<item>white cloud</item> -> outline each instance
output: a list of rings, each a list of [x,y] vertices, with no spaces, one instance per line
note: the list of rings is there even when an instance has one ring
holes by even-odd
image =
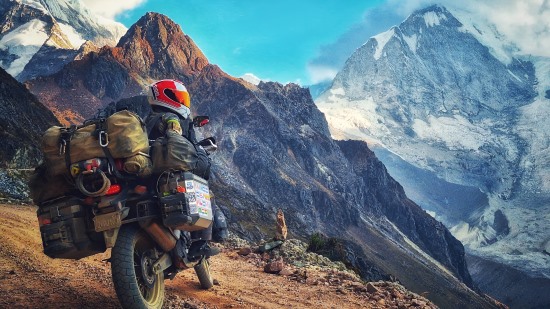
[[[483,1],[473,0],[464,0],[460,1],[452,0],[441,0],[437,3],[449,8],[456,8],[468,11],[478,18],[484,18],[496,25],[499,32],[519,47],[521,53],[550,57],[550,0],[487,0]],[[404,18],[417,9],[423,8],[433,3],[433,0],[412,0],[408,1],[394,0],[388,0],[387,5],[394,8]]]
[[[142,4],[143,4],[148,0],[81,0],[88,9],[94,13],[106,18],[110,19],[114,19],[116,15],[117,15],[137,7]]]
[[[307,70],[309,74],[311,82],[314,84],[321,82],[332,80],[336,75],[338,73],[338,69],[332,66],[316,64],[311,63],[307,65]]]

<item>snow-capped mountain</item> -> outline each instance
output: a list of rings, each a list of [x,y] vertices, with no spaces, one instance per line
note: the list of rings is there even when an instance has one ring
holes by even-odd
[[[315,101],[326,116],[334,138],[341,139],[360,139],[368,142],[393,175],[404,187],[407,193],[427,211],[446,224],[467,247],[471,253],[513,266],[534,276],[550,278],[550,123],[546,118],[550,110],[550,59],[516,55],[517,48],[496,30],[495,26],[473,19],[468,13],[437,6],[432,6],[416,12],[399,25],[370,39],[350,57],[327,91]]]
[[[11,0],[0,3],[0,66],[13,76],[22,81],[39,76],[48,75],[56,72],[64,65],[78,56],[80,47],[88,40],[98,47],[106,45],[114,46],[127,29],[122,24],[95,16],[78,0]]]

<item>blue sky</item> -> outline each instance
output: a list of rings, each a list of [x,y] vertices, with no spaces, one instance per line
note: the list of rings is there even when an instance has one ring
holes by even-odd
[[[129,27],[148,11],[158,12],[166,15],[179,24],[184,32],[191,37],[212,63],[218,65],[230,75],[240,77],[249,72],[262,79],[282,82],[296,82],[305,86],[322,81],[331,80],[352,52],[371,37],[398,24],[414,11],[432,4],[435,0],[369,0],[357,1],[335,0],[283,0],[275,1],[253,0],[80,0],[95,13],[120,22]],[[496,25],[499,32],[515,43],[522,53],[550,57],[550,0],[437,0],[438,4],[465,10]]]
[[[238,77],[250,72],[260,78],[282,82],[297,82],[303,84],[310,84],[313,78],[308,70],[308,64],[320,55],[322,46],[327,46],[335,42],[349,29],[362,22],[366,11],[381,4],[382,0],[362,1],[350,1],[344,5],[342,0],[303,1],[280,0],[276,1],[224,0],[173,0],[157,1],[149,0],[135,8],[118,15],[115,19],[129,27],[148,11],[158,12],[166,15],[179,24],[184,32],[191,37],[208,58],[210,62],[218,65],[229,74]],[[362,44],[368,40],[369,35],[365,34]]]

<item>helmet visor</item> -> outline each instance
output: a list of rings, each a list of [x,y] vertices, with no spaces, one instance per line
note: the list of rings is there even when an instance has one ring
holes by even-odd
[[[181,104],[189,108],[190,108],[190,100],[189,93],[186,91],[177,90],[173,89],[165,89],[164,92],[166,96],[172,100]]]

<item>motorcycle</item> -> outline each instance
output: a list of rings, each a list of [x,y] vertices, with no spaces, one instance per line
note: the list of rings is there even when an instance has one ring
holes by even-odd
[[[76,179],[76,190],[70,194],[41,203],[37,213],[45,254],[53,258],[78,259],[100,253],[112,247],[110,259],[113,283],[118,298],[123,308],[161,308],[165,297],[164,280],[174,278],[179,271],[194,268],[202,288],[209,290],[213,285],[208,256],[204,255],[190,255],[191,232],[208,228],[214,222],[207,181],[189,172],[177,171],[167,171],[155,180],[120,177],[120,162],[110,162],[103,158],[94,158],[80,164],[77,168],[83,171]],[[210,137],[197,143],[210,153],[216,150],[215,138]],[[195,126],[202,126],[208,122],[206,117],[196,117]]]

